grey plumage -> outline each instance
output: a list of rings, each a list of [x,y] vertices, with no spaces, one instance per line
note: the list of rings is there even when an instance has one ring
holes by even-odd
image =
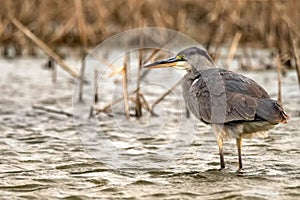
[[[182,81],[183,97],[190,111],[201,121],[212,126],[217,138],[220,154],[221,169],[225,167],[223,155],[223,139],[229,137],[235,137],[237,141],[238,152],[239,156],[239,169],[242,169],[241,148],[241,142],[242,138],[250,138],[256,135],[265,135],[266,131],[272,128],[279,123],[287,123],[288,117],[280,102],[271,99],[267,92],[258,84],[253,80],[244,76],[225,69],[215,68],[214,62],[205,50],[194,47],[180,51],[175,57],[169,59],[158,61],[147,66],[152,68],[157,67],[163,67],[170,66],[181,69],[188,70]]]
[[[287,118],[280,103],[277,101],[271,99],[265,90],[254,81],[244,76],[224,69],[216,68],[212,68],[199,72],[195,77],[195,74],[187,73],[182,81],[183,95],[186,103],[193,114],[199,119],[205,123],[210,124],[214,123],[218,124],[237,123],[244,121],[265,121],[275,124],[281,122],[285,122]],[[226,105],[221,105],[222,106],[226,106],[226,115],[225,120],[218,120],[212,121],[211,116],[211,99],[216,99],[223,94],[226,99]],[[223,83],[215,89],[209,89],[208,85],[216,83],[217,82]],[[216,78],[211,76],[213,73],[218,74],[219,78],[223,78],[220,82]],[[224,85],[224,89],[219,89]],[[213,105],[216,106],[221,106],[219,105]]]

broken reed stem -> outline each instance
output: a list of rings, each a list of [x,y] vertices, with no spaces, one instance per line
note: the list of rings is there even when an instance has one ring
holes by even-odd
[[[130,117],[129,108],[129,104],[128,100],[129,100],[128,92],[128,88],[127,83],[128,83],[127,76],[127,62],[128,56],[129,55],[125,54],[124,59],[124,63],[122,71],[123,85],[123,89],[124,103],[125,113],[126,119],[129,119]]]
[[[238,31],[239,32],[236,32],[232,43],[231,48],[232,53],[234,56],[234,54],[236,50],[242,35],[242,33]],[[232,55],[232,59],[233,57]]]
[[[77,24],[80,37],[83,47],[86,48],[87,44],[87,36],[86,31],[87,29],[85,25],[85,17],[82,5],[82,0],[75,0],[75,5],[77,21]]]
[[[276,67],[277,71],[278,87],[278,95],[277,100],[280,102],[282,102],[282,98],[281,85],[281,71],[282,67],[279,55],[277,52],[276,59]]]
[[[242,33],[238,31],[239,32],[236,32],[231,45],[227,58],[227,64],[226,68],[229,69],[230,66],[236,51],[241,37],[242,35]]]
[[[55,83],[56,83],[57,79],[57,68],[55,64],[53,59],[50,57],[49,58],[48,62],[48,66],[51,70],[52,72],[51,79],[52,77],[52,82]]]
[[[143,94],[140,94],[140,95],[142,102],[143,107],[148,111],[152,113],[149,105],[146,99]]]
[[[143,64],[142,63],[142,58],[143,54],[142,53],[142,49],[139,49],[139,62],[137,78],[137,83],[136,100],[136,106],[135,111],[136,111],[135,113],[136,117],[141,117],[142,115],[142,108],[140,100],[140,90],[141,74],[141,69]]]
[[[95,110],[99,112],[107,112],[111,106],[116,104],[122,101],[123,99],[124,101],[124,96],[121,97],[112,102],[108,104],[102,108],[95,107]],[[136,93],[137,89],[135,89],[135,90],[128,93],[128,97],[129,96]]]
[[[156,100],[154,102],[151,106],[151,111],[153,111],[154,107],[159,103],[169,94],[180,84],[182,79],[180,80],[174,85],[164,93]]]
[[[95,69],[94,72],[94,102],[95,104],[98,103],[99,99],[98,88],[98,81],[99,73],[97,69]]]
[[[221,50],[220,45],[221,47],[221,42],[218,42],[215,49],[213,53],[213,56],[212,57],[215,62],[219,59]]]
[[[144,34],[141,34],[139,40],[140,38],[139,43],[140,47],[139,48],[139,56],[137,78],[137,86],[136,97],[136,101],[135,114],[137,118],[141,117],[142,115],[142,107],[140,99],[140,88],[141,76],[141,72],[143,64],[143,56],[144,38]],[[142,16],[140,12],[139,15],[141,20],[140,23],[140,27],[145,27],[145,21]]]
[[[153,112],[150,107],[148,103],[143,94],[140,94],[141,103],[142,107],[152,115],[155,116],[159,116]],[[136,99],[135,98],[131,96],[130,99],[133,103],[136,103]]]
[[[53,108],[49,108],[41,106],[35,105],[33,105],[32,108],[34,109],[41,110],[51,113],[59,114],[64,115],[69,117],[73,117],[74,115],[71,113],[61,110]]]
[[[294,33],[294,35],[296,35],[300,40],[300,32],[298,28],[296,26],[288,16],[284,15],[282,18],[287,24],[289,28],[290,32],[290,34],[293,52],[296,63],[296,69],[298,81],[299,88],[300,90],[300,65],[299,52],[297,50],[297,44],[296,40],[291,32],[291,29]]]
[[[9,15],[8,18],[14,25],[30,39],[38,46],[49,56],[63,69],[71,75],[72,77],[77,78],[79,77],[79,74],[66,64],[56,53],[41,40],[33,33],[19,21],[15,18],[13,16]]]
[[[94,53],[90,53],[89,51],[85,51],[86,54],[89,54],[89,58],[90,57],[97,60],[98,61],[103,64],[107,66],[112,70],[118,69],[117,68],[117,67],[113,65],[106,59],[105,58],[96,56]]]
[[[244,70],[247,70],[253,66],[252,63],[251,56],[249,52],[248,47],[243,47],[245,48],[242,48],[243,57],[243,61],[245,61],[245,64],[241,66],[243,67],[241,68],[244,68]]]
[[[53,65],[52,70],[52,82],[55,83],[56,83],[57,79],[57,69],[55,65]]]
[[[90,110],[88,119],[91,119],[94,115],[94,106],[90,106]]]
[[[82,48],[81,52],[82,54],[82,65],[80,71],[79,87],[79,102],[82,102],[83,98],[83,88],[84,80],[85,64],[85,52]]]
[[[286,22],[289,27],[295,34],[299,39],[300,37],[300,30],[287,15],[283,15],[285,16],[282,16],[282,19]]]
[[[157,55],[158,52],[162,50],[160,49],[154,49],[147,59],[146,58],[143,62],[143,66],[144,65],[148,62],[156,55]]]
[[[300,65],[299,52],[297,50],[296,44],[296,40],[294,39],[292,39],[293,49],[294,54],[296,62],[296,69],[298,80],[299,90],[300,88]]]
[[[87,40],[85,22],[85,17],[82,5],[82,0],[74,0],[76,12],[77,22],[78,30],[80,37],[82,45],[81,53],[82,59],[82,64],[80,72],[80,79],[79,98],[79,102],[82,102],[83,98],[83,88],[84,80],[85,62],[85,57],[86,55],[85,50],[87,46]]]
[[[146,100],[144,96],[140,92],[139,96],[140,96],[142,101],[140,101],[141,105],[144,106],[145,109],[151,113],[151,114],[156,115],[153,110],[154,110],[154,107],[158,104],[169,94],[181,83],[181,80],[180,80],[168,90],[164,93],[163,93],[150,107]],[[94,110],[98,112],[107,112],[111,106],[116,104],[124,100],[124,96],[117,99],[111,103],[108,104],[102,108],[97,108],[99,107],[94,106]],[[132,91],[128,92],[128,96],[132,95],[137,93],[138,89],[138,88]],[[129,99],[135,103],[136,103],[136,99],[134,100],[131,98]],[[189,118],[189,111],[187,110],[188,113],[187,114]]]

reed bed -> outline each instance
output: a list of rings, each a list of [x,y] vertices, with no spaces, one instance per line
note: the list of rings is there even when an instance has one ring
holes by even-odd
[[[241,35],[239,43],[244,44],[270,48],[277,48],[283,51],[287,51],[291,53],[291,39],[290,28],[296,36],[300,37],[300,15],[298,11],[300,10],[300,2],[296,0],[263,0],[259,1],[247,0],[226,0],[222,1],[192,0],[168,0],[164,1],[150,0],[143,1],[135,0],[122,0],[118,1],[96,0],[98,1],[90,0],[81,1],[75,0],[55,0],[51,1],[45,0],[27,0],[21,1],[5,0],[1,1],[0,16],[0,40],[3,46],[13,45],[20,53],[24,48],[31,49],[33,44],[11,24],[7,17],[11,15],[21,22],[43,41],[47,41],[48,46],[54,47],[62,45],[73,46],[94,46],[110,36],[125,30],[137,27],[140,27],[141,21],[147,26],[164,27],[180,31],[192,37],[209,48],[211,44],[229,43],[233,40],[237,33]],[[34,49],[28,52],[34,52]]]

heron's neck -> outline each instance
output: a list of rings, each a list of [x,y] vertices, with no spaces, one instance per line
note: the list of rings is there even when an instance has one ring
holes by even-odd
[[[185,77],[186,81],[189,82],[190,82],[190,84],[195,80],[199,78],[201,76],[201,72],[197,71],[196,72],[196,73],[191,71],[187,71],[187,72],[184,77]]]
[[[197,74],[202,72],[200,71],[205,71],[205,70],[213,68],[215,65],[211,58],[209,57],[210,59],[205,58],[207,57],[199,56],[195,56],[192,58],[188,60],[190,61],[188,61],[191,67],[191,72]]]

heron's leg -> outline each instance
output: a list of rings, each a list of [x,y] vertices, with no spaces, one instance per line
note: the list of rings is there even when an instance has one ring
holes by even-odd
[[[220,161],[221,169],[224,169],[225,167],[225,165],[223,153],[223,138],[219,136],[218,137],[217,141],[219,149]]]
[[[187,106],[186,107],[186,118],[190,118],[190,112]]]
[[[242,168],[242,157],[241,153],[242,145],[242,137],[238,137],[237,139],[236,137],[236,143],[238,152],[239,166],[239,170],[243,169]]]

